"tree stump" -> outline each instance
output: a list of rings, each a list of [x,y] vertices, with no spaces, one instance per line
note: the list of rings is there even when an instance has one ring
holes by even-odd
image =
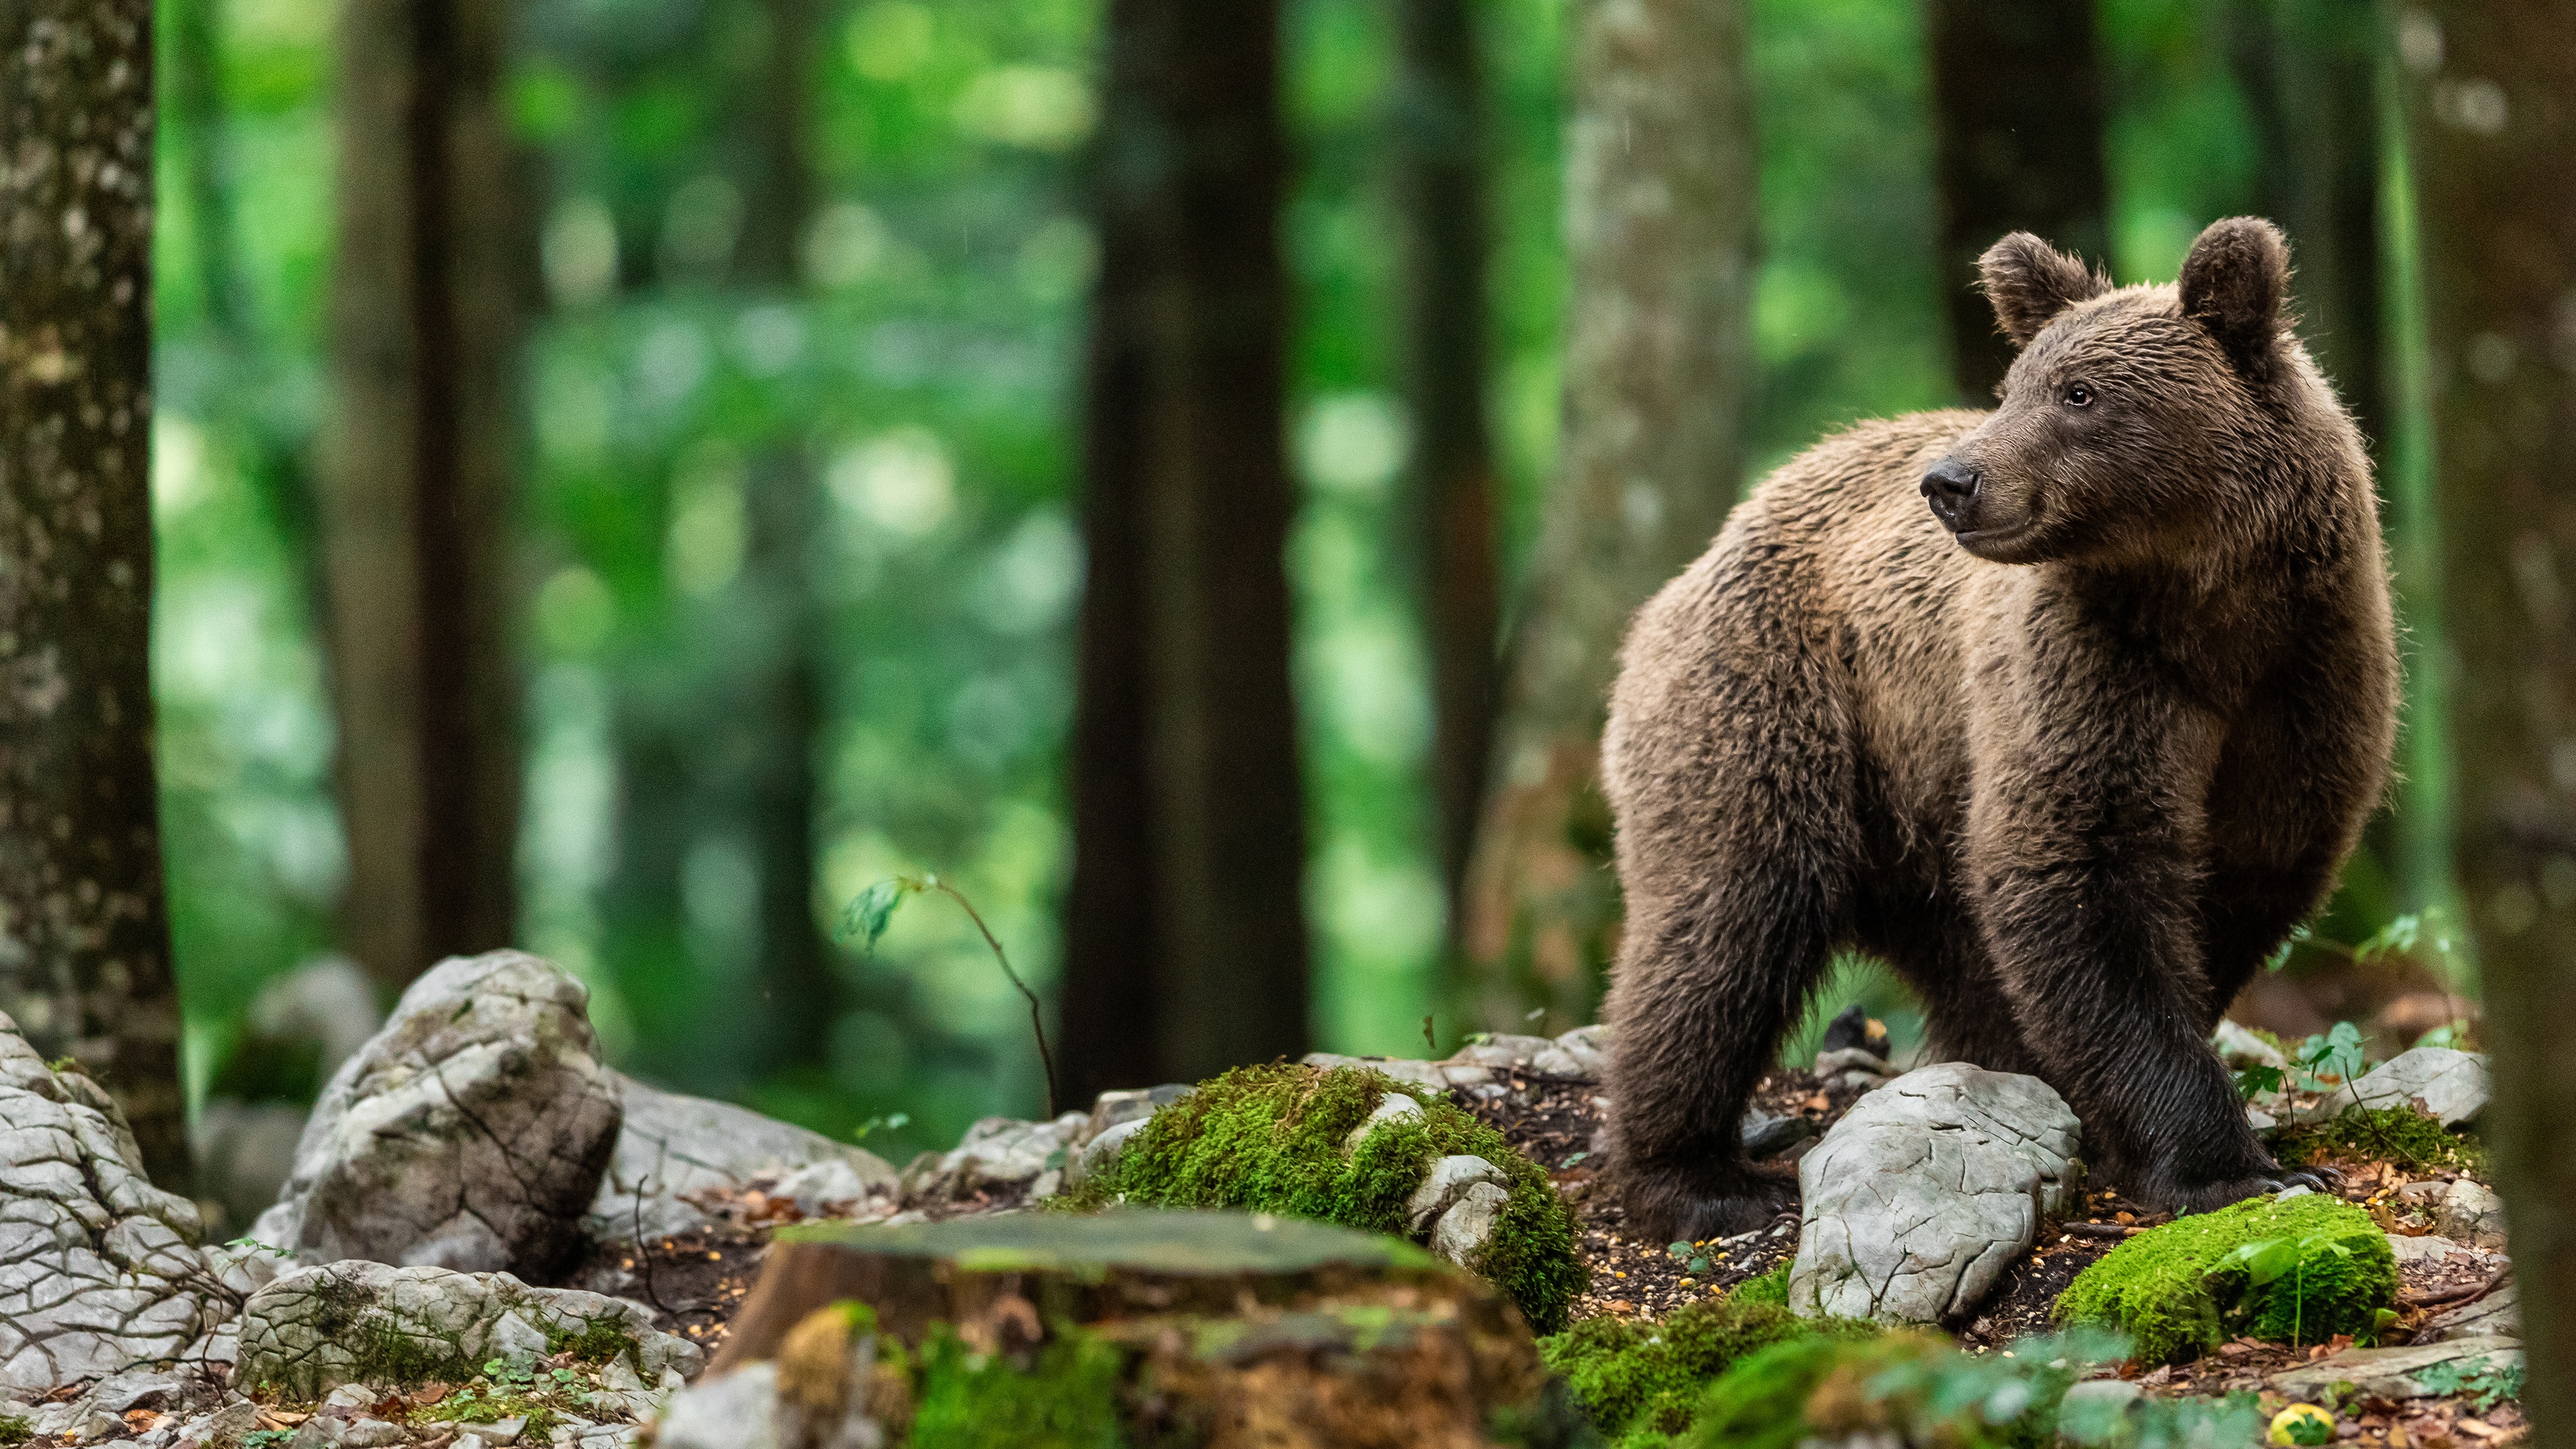
[[[895,1436],[911,1429],[914,1443],[1052,1442],[1059,1427],[1099,1417],[1116,1421],[1129,1442],[1240,1446],[1434,1446],[1438,1449],[1564,1442],[1572,1417],[1550,1394],[1530,1335],[1516,1312],[1487,1285],[1403,1241],[1257,1213],[1119,1211],[1086,1216],[1032,1213],[897,1226],[817,1224],[782,1229],[710,1375],[775,1361],[781,1398],[815,1407],[864,1400]],[[821,1360],[875,1376],[867,1383],[815,1383],[817,1328],[835,1344]],[[866,1353],[839,1353],[840,1324],[873,1329],[879,1341]],[[1049,1404],[1050,1396],[1088,1396],[1085,1404]],[[903,1382],[888,1390],[889,1363]]]

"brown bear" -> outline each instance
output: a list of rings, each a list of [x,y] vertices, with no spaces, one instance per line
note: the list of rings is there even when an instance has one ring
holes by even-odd
[[[2271,223],[2240,217],[2203,231],[2173,285],[2118,287],[2026,233],[2004,237],[1981,260],[1983,286],[2018,353],[1992,412],[1937,411],[1858,425],[1780,467],[1735,510],[1709,551],[1640,610],[1624,646],[1602,753],[1628,918],[1609,998],[1611,1161],[1634,1232],[1653,1241],[1705,1238],[1759,1224],[1795,1193],[1746,1161],[1737,1126],[1749,1096],[1837,950],[1856,947],[1893,965],[1920,995],[1937,1055],[2048,1080],[2080,1115],[2092,1164],[2143,1204],[2199,1211],[2292,1182],[2258,1140],[2207,1037],[2230,1000],[2293,926],[2319,906],[2386,784],[2399,672],[2372,473],[2356,427],[2284,318],[2288,249]]]

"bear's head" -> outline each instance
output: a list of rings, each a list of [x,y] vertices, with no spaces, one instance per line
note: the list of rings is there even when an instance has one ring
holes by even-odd
[[[1933,513],[1968,551],[1991,561],[2020,564],[2065,560],[2130,562],[2192,554],[2245,529],[2266,506],[2262,497],[2283,458],[2315,457],[2348,422],[2305,358],[2284,316],[2290,261],[2281,233],[2267,220],[2236,218],[2212,223],[2193,244],[2176,285],[2112,288],[2109,280],[2025,232],[2004,237],[1981,258],[1982,282],[2005,332],[2021,350],[2004,380],[1999,409],[1928,470],[1921,487]]]

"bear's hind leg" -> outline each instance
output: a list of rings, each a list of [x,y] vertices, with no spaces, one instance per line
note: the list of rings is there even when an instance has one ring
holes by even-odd
[[[1612,1172],[1621,1190],[1630,1234],[1654,1241],[1696,1241],[1749,1230],[1798,1203],[1794,1177],[1753,1167],[1742,1150],[1740,1123],[1754,1086],[1773,1066],[1779,1042],[1802,1012],[1830,957],[1832,912],[1823,882],[1758,869],[1720,872],[1700,898],[1643,913],[1633,921],[1606,1014],[1613,1033],[1610,1073]]]

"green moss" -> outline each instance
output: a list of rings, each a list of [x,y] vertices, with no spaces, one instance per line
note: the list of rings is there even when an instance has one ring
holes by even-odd
[[[1856,1341],[1819,1337],[1789,1340],[1752,1354],[1731,1368],[1709,1390],[1689,1435],[1680,1442],[1696,1449],[1792,1449],[1812,1436],[1810,1407],[1821,1399],[1859,1398],[1858,1386],[1896,1366],[1920,1362],[1937,1350],[1935,1341],[1924,1335],[1902,1333]],[[1838,1421],[1854,1416],[1838,1401],[1827,1416]],[[1829,1384],[1854,1388],[1850,1394],[1825,1393]]]
[[[2310,1194],[2286,1200],[2254,1199],[2211,1213],[2191,1215],[2129,1239],[2081,1273],[2056,1302],[2059,1323],[2105,1325],[2130,1335],[2140,1359],[2166,1362],[2210,1350],[2239,1333],[2279,1342],[2318,1343],[2337,1333],[2365,1333],[2394,1296],[2397,1272],[2385,1236],[2365,1211],[2330,1196]],[[2275,1243],[2278,1275],[2258,1283],[2268,1266],[2238,1251]]]
[[[12,1446],[24,1443],[33,1437],[32,1421],[25,1416],[13,1415],[0,1415],[0,1446]]]
[[[913,1449],[1126,1449],[1119,1398],[1124,1356],[1112,1343],[1078,1330],[1060,1330],[1024,1372],[1002,1359],[973,1354],[947,1324],[936,1324],[923,1342],[918,1360],[916,1411],[909,1443]]]
[[[2482,1144],[2474,1136],[2451,1132],[2431,1117],[2410,1107],[2366,1108],[2355,1105],[2328,1123],[2284,1129],[2276,1139],[2277,1154],[2284,1165],[2305,1166],[2332,1157],[2366,1160],[2387,1160],[2417,1173],[2437,1169],[2483,1172],[2486,1159]]]
[[[1765,1274],[1742,1282],[1729,1295],[1729,1300],[1744,1303],[1767,1303],[1785,1306],[1788,1300],[1788,1287],[1793,1264],[1792,1260],[1784,1259]]]
[[[615,1319],[587,1321],[579,1331],[556,1329],[547,1331],[546,1338],[550,1355],[559,1355],[569,1351],[579,1363],[606,1364],[623,1355],[641,1369],[639,1341]]]
[[[1696,1301],[1655,1324],[1594,1317],[1538,1343],[1548,1370],[1563,1377],[1576,1400],[1615,1449],[1649,1449],[1688,1429],[1712,1382],[1736,1362],[1760,1350],[1797,1338],[1855,1339],[1876,1336],[1875,1325],[1844,1320],[1809,1321],[1795,1316],[1779,1301],[1749,1298],[1741,1287],[1727,1298]]]
[[[1471,1154],[1494,1164],[1508,1179],[1508,1199],[1499,1212],[1491,1244],[1474,1267],[1513,1301],[1536,1332],[1555,1332],[1589,1276],[1574,1252],[1574,1224],[1545,1171],[1508,1146],[1500,1134],[1436,1094],[1368,1070],[1277,1064],[1232,1070],[1156,1113],[1111,1169],[1097,1176],[1066,1205],[1081,1210],[1117,1202],[1170,1208],[1226,1208],[1265,1211],[1398,1235],[1408,1232],[1406,1202],[1436,1158]],[[1391,1119],[1369,1132],[1348,1156],[1343,1142],[1394,1091],[1423,1104],[1422,1114]]]

